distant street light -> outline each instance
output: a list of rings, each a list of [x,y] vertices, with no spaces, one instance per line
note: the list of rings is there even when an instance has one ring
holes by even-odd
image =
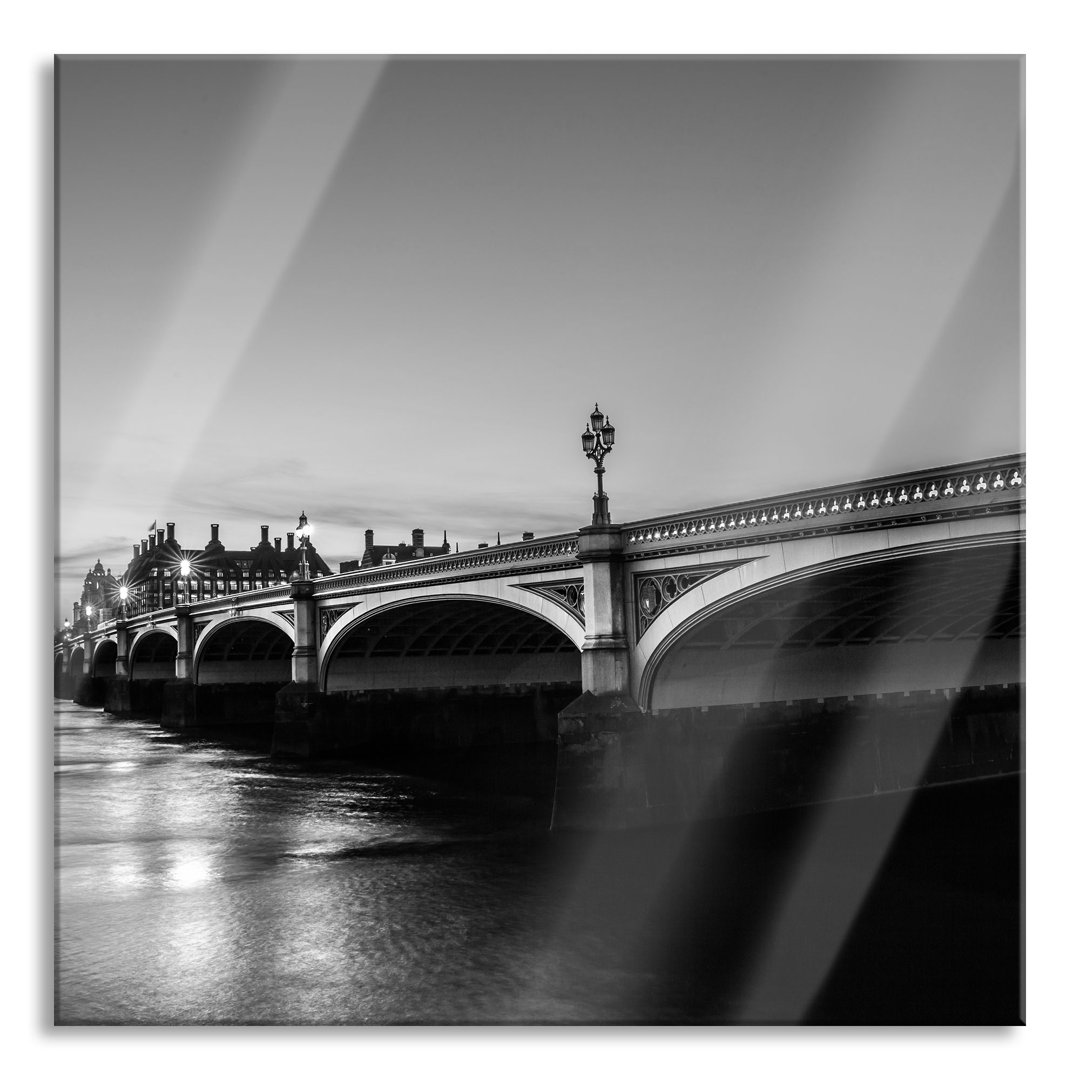
[[[599,409],[596,403],[587,426],[581,437],[583,450],[586,456],[596,461],[597,492],[594,496],[594,511],[591,525],[610,525],[607,496],[603,489],[602,477],[604,472],[603,459],[613,449],[615,440],[615,428]]]
[[[309,580],[309,570],[307,558],[307,550],[311,531],[306,514],[302,511],[299,518],[296,534],[299,541],[301,554],[300,575],[300,580]]]

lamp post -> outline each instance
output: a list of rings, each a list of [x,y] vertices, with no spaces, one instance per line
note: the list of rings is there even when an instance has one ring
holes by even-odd
[[[189,578],[191,571],[191,564],[190,560],[186,558],[182,558],[180,562],[180,575],[182,602],[186,607],[189,599]]]
[[[309,580],[309,571],[307,559],[307,550],[311,530],[305,513],[301,511],[296,532],[300,545],[301,556],[300,571],[300,580]]]
[[[597,477],[597,493],[593,496],[594,506],[592,526],[610,525],[607,496],[603,489],[602,477],[604,472],[603,461],[606,455],[613,449],[615,440],[615,428],[599,409],[596,404],[581,438],[583,450],[586,456],[596,462],[595,472]]]
[[[126,620],[126,613],[127,601],[130,594],[129,589],[127,585],[121,585],[118,592],[120,602],[119,615],[120,622]]]

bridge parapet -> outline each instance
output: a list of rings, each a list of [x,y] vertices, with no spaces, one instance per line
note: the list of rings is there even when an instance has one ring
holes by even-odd
[[[454,575],[479,576],[561,566],[577,566],[578,536],[573,533],[471,551],[416,560],[398,566],[376,567],[313,579],[316,596],[327,597],[368,587],[406,584],[431,577],[446,579]],[[188,610],[193,618],[205,619],[225,614],[249,614],[260,609],[278,609],[291,603],[291,582],[238,593],[224,594],[188,604]],[[114,630],[118,622],[134,633],[148,627],[174,625],[175,608],[162,608],[99,624],[90,635],[96,639]],[[64,643],[57,643],[54,651],[62,652]]]
[[[760,543],[775,535],[874,528],[923,520],[1015,511],[1026,497],[1026,465],[1024,455],[1014,455],[867,480],[857,484],[807,490],[763,500],[747,501],[674,516],[641,521],[624,526],[622,532],[626,557],[651,557],[672,550],[732,546],[742,543]]]
[[[442,555],[419,560],[412,560],[399,566],[371,568],[316,580],[316,594],[335,592],[344,586],[359,585],[376,585],[415,580],[422,577],[464,572],[469,574],[528,566],[576,563],[578,548],[577,534],[567,534],[539,540],[509,544],[452,555]]]

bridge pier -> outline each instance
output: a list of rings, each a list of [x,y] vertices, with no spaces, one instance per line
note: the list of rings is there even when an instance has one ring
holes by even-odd
[[[116,716],[125,717],[134,715],[132,688],[132,684],[126,673],[122,674],[118,671],[114,676],[105,680],[104,707],[105,711]]]
[[[636,749],[645,720],[640,708],[629,699],[612,694],[600,696],[587,690],[558,714],[556,776],[551,829],[622,829],[652,824],[648,817],[648,794]]]
[[[198,726],[196,709],[195,684],[189,679],[177,678],[164,682],[162,697],[161,727],[174,730],[184,730]]]
[[[952,690],[903,692],[761,704],[681,708],[646,714],[620,699],[584,695],[560,713],[556,789],[552,828],[615,829],[688,822],[882,794],[1016,773],[1023,769],[1021,686],[1013,684]]]
[[[198,731],[222,737],[243,736],[245,740],[269,738],[280,683],[222,683],[196,684],[192,680],[174,679],[165,682],[162,689],[161,726],[173,730],[192,732]]]
[[[129,663],[130,641],[130,634],[126,624],[118,620],[116,626],[117,652],[115,662],[114,673],[117,679],[128,680],[131,674]]]
[[[101,704],[101,695],[100,688],[95,686],[94,680],[91,676],[91,663],[93,648],[92,638],[87,634],[81,639],[82,655],[82,662],[69,670],[71,690],[71,699],[76,704],[93,708]]]
[[[90,708],[96,708],[102,706],[105,700],[105,691],[102,679],[84,673],[75,675],[72,681],[72,701],[76,704]]]
[[[627,637],[622,565],[623,544],[621,527],[607,525],[586,527],[579,531],[578,558],[583,565],[586,633],[582,655],[582,692],[600,696],[613,695],[629,699],[630,664]]]
[[[271,757],[308,759],[322,757],[329,749],[328,698],[314,686],[294,681],[279,690],[275,698]]]
[[[117,676],[105,679],[104,708],[106,712],[122,717],[139,717],[149,719],[160,723],[164,712],[164,687],[169,680],[155,679],[133,679]]]
[[[291,662],[292,681],[275,696],[272,756],[283,757],[309,758],[322,756],[327,747],[327,696],[318,689],[318,626],[314,598],[314,581],[303,579],[292,583],[290,594],[293,600],[295,638]]]

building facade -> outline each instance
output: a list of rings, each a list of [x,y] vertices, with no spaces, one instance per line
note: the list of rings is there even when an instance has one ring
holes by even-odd
[[[100,561],[87,574],[81,599],[74,605],[73,618],[76,628],[121,614],[133,615],[228,594],[235,594],[286,583],[301,575],[302,549],[290,530],[284,548],[280,536],[270,542],[268,525],[262,525],[260,543],[245,549],[228,549],[219,538],[219,524],[210,524],[210,540],[201,548],[183,548],[176,539],[174,522],[161,529],[151,530],[141,543],[133,545],[133,557],[119,579],[102,568]],[[310,578],[333,573],[309,539],[306,549],[307,573]],[[182,560],[190,563],[190,573],[185,577],[182,573]],[[121,597],[121,587],[127,587],[126,597]]]

